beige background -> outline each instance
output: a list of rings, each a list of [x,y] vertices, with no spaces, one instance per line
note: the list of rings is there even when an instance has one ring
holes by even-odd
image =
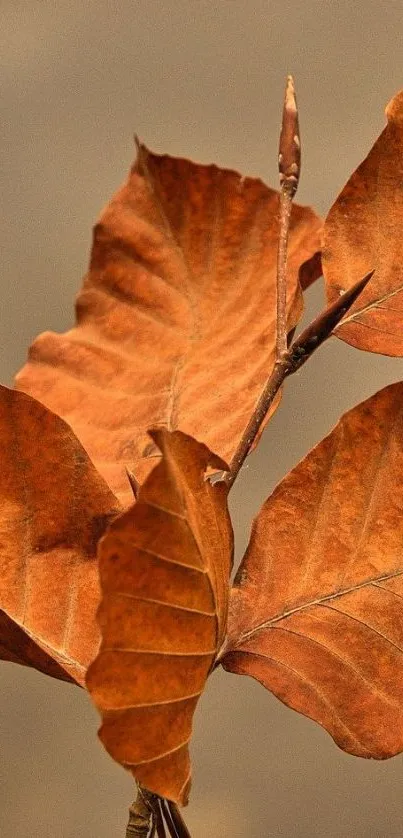
[[[1,0],[1,27],[3,230],[0,379],[6,383],[22,362],[31,339],[45,328],[62,330],[72,322],[72,300],[86,266],[92,223],[103,204],[125,176],[133,155],[132,135],[135,130],[154,149],[232,167],[275,183],[279,117],[285,73],[294,72],[298,89],[303,143],[303,176],[298,199],[325,212],[384,124],[383,107],[403,83],[402,51],[403,11],[401,0],[354,3],[350,0],[238,1],[175,0],[171,3],[148,0],[116,2],[73,0],[66,2]],[[341,753],[321,728],[286,708],[254,681],[219,672],[213,676],[197,713],[193,744],[194,788],[187,816],[194,838],[270,838],[355,838],[402,837],[403,757],[383,763],[361,761]],[[97,718],[84,692],[11,664],[1,664],[1,787],[0,834],[6,838],[22,835],[39,838],[123,838],[127,809],[132,797],[132,780],[105,755],[96,738]],[[239,480],[231,500],[240,551],[244,547],[250,520],[273,485],[333,425],[341,412],[403,374],[402,362],[359,353],[333,339],[288,385],[284,401],[265,435],[264,442]],[[320,305],[320,288],[309,294],[311,312]]]

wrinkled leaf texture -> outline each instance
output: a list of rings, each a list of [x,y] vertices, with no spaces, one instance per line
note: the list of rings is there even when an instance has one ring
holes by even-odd
[[[142,147],[127,184],[114,196],[95,229],[90,268],[77,302],[77,326],[65,335],[44,334],[32,346],[29,361],[17,378],[17,388],[30,394],[69,423],[71,430],[35,402],[3,393],[0,439],[10,476],[3,485],[4,511],[2,521],[0,601],[3,657],[32,665],[50,674],[82,683],[85,667],[95,652],[100,634],[93,618],[98,595],[94,552],[96,538],[89,539],[88,532],[102,533],[106,522],[122,508],[107,486],[112,486],[126,507],[134,499],[123,467],[126,462],[141,480],[156,462],[157,449],[145,432],[152,423],[169,428],[181,425],[196,429],[200,436],[211,437],[217,447],[232,452],[270,365],[273,340],[273,284],[277,222],[277,194],[259,182],[219,168],[152,154]],[[312,210],[296,207],[293,214],[290,261],[289,326],[295,323],[301,307],[297,276],[305,286],[318,275],[319,220]],[[76,433],[100,473],[96,471],[75,437]]]
[[[194,709],[225,636],[233,546],[232,530],[227,507],[227,487],[221,482],[213,486],[205,477],[207,466],[224,470],[227,466],[203,445],[178,431],[157,430],[152,437],[164,455],[141,487],[137,503],[114,521],[100,543],[99,552],[102,598],[99,614],[102,637],[101,651],[87,673],[87,686],[103,718],[100,737],[110,754],[133,773],[146,788],[178,803],[186,804],[190,785],[190,766],[188,749]]]
[[[250,544],[236,577],[230,608],[227,650],[222,663],[227,670],[253,676],[285,703],[322,724],[343,750],[362,757],[382,759],[403,751],[403,382],[387,387],[343,416],[334,430],[281,482],[259,512],[253,527]]]
[[[186,160],[152,154],[142,145],[128,180],[104,210],[95,229],[89,272],[77,300],[77,326],[63,335],[46,332],[37,338],[30,349],[29,360],[17,377],[17,387],[35,397],[68,421],[103,477],[125,505],[132,501],[124,466],[129,466],[142,483],[159,453],[147,436],[148,428],[158,426],[182,430],[201,440],[229,463],[273,364],[275,337],[275,280],[278,226],[278,193],[266,187],[262,182],[213,165],[198,165]],[[294,327],[303,309],[297,275],[305,286],[319,275],[320,221],[310,208],[293,206],[288,259],[288,326]]]
[[[111,518],[122,510],[103,479],[96,471],[78,440],[65,422],[29,396],[0,386],[0,448],[1,470],[0,492],[1,504],[0,527],[0,658],[28,665],[62,680],[71,680],[83,685],[86,668],[96,653],[99,643],[99,631],[94,617],[99,600],[99,586],[96,556],[97,543]]]
[[[386,111],[388,123],[366,158],[352,175],[331,209],[325,222],[322,261],[328,296],[330,302],[370,270],[375,269],[375,273],[369,284],[335,332],[338,337],[357,348],[392,356],[403,356],[403,274],[401,250],[403,219],[403,90],[389,102]]]

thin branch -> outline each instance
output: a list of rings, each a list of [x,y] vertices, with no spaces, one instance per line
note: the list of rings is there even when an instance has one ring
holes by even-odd
[[[129,809],[129,820],[126,831],[126,838],[154,838],[155,832],[155,827],[153,809],[150,804],[147,794],[144,794],[142,789],[138,786],[138,792],[136,800]]]
[[[126,831],[126,838],[162,838],[166,838],[165,822],[171,838],[191,838],[188,830],[177,806],[173,802],[152,793],[138,783],[138,794],[136,800],[129,809],[129,821]]]
[[[288,244],[289,226],[291,214],[292,198],[290,192],[285,189],[281,189],[280,196],[280,204],[279,211],[280,215],[279,224],[279,238],[277,258],[277,314],[276,321],[277,325],[276,342],[276,359],[279,364],[287,348],[287,250]]]
[[[166,834],[163,817],[162,800],[159,796],[150,792],[138,783],[138,794],[136,800],[129,809],[129,822],[126,831],[126,838],[155,838],[166,838]],[[177,836],[173,832],[174,838]]]
[[[231,488],[246,458],[250,451],[257,436],[262,423],[276,396],[288,372],[288,358],[285,354],[280,362],[276,363],[270,376],[263,390],[242,437],[239,445],[234,455],[230,465],[230,470],[223,475],[223,481]]]
[[[172,838],[191,838],[190,834],[176,804],[171,801],[165,799],[161,799],[161,809]]]
[[[159,804],[157,810],[154,815],[156,828],[157,838],[166,838],[166,834],[163,817],[162,813],[161,798],[158,802]]]
[[[279,146],[280,201],[279,206],[279,237],[277,259],[277,325],[276,348],[276,360],[279,364],[287,350],[287,253],[290,222],[293,197],[297,189],[300,172],[301,151],[297,104],[292,76],[288,76],[286,86]]]
[[[230,471],[224,474],[222,479],[231,488],[245,460],[251,449],[260,429],[261,425],[286,377],[295,372],[304,364],[313,353],[329,336],[348,311],[373,275],[373,270],[348,290],[334,303],[329,306],[308,326],[283,355],[281,360],[275,363],[273,370],[262,392],[232,460]]]

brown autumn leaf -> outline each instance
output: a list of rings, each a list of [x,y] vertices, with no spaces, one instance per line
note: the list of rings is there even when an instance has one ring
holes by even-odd
[[[266,187],[262,182],[213,165],[197,165],[187,160],[155,155],[142,146],[127,183],[117,192],[95,226],[90,268],[77,301],[77,326],[63,335],[47,332],[36,339],[30,350],[28,362],[17,377],[17,388],[29,393],[68,421],[104,478],[125,504],[132,501],[124,466],[128,466],[142,482],[159,454],[147,435],[147,428],[157,426],[182,430],[203,441],[228,462],[234,452],[257,399],[273,365],[275,332],[275,277],[278,231],[278,193]],[[297,324],[302,306],[298,277],[305,286],[321,273],[316,251],[320,249],[320,220],[310,208],[293,206],[289,244],[288,328]]]
[[[95,469],[81,445],[64,421],[27,395],[0,386],[1,515],[0,520],[0,658],[31,666],[57,678],[83,684],[86,668],[96,652],[99,644],[99,630],[94,618],[99,599],[99,588],[96,549],[98,540],[112,516],[121,511],[118,502]]]
[[[357,348],[393,356],[403,356],[403,275],[401,251],[403,216],[403,193],[401,187],[403,176],[403,90],[391,100],[386,109],[388,123],[368,155],[351,177],[333,205],[325,221],[322,261],[329,303],[371,269],[375,269],[374,277],[334,334]]]
[[[100,736],[109,753],[132,773],[149,790],[181,804],[186,804],[190,785],[190,768],[188,746],[195,707],[225,635],[229,592],[229,576],[232,564],[233,536],[227,505],[227,489],[223,482],[214,486],[204,477],[208,465],[221,470],[227,466],[203,445],[178,431],[157,430],[151,434],[163,455],[141,488],[136,504],[113,522],[100,543],[99,554],[102,600],[99,612],[102,642],[98,656],[88,670],[87,687],[103,718]]]
[[[255,677],[287,705],[321,723],[343,750],[362,757],[382,759],[403,751],[403,382],[387,387],[343,416],[334,430],[281,482],[259,512],[253,527],[250,544],[236,578],[230,609],[228,640],[222,663],[227,670]]]

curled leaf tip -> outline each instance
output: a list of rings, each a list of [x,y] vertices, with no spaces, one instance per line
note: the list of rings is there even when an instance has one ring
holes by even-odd
[[[127,466],[126,469],[126,473],[131,487],[135,498],[137,500],[140,487],[140,484],[135,475]]]
[[[403,120],[403,90],[400,90],[388,103],[385,109],[385,114],[388,121],[395,121],[401,123]]]
[[[146,166],[148,157],[148,150],[145,144],[142,142],[137,133],[134,133],[134,141],[136,149],[136,153],[135,166],[141,173],[146,170]]]
[[[291,111],[297,112],[297,109],[295,93],[295,88],[293,76],[289,74],[286,81],[285,101],[284,106],[287,109]]]

